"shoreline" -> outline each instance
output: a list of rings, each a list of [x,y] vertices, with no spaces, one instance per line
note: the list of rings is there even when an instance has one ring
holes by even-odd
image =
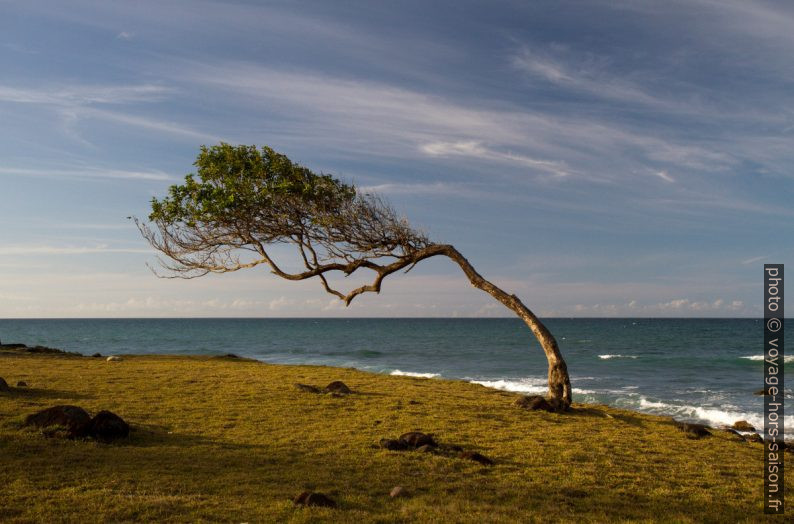
[[[562,414],[525,410],[513,405],[518,395],[458,380],[434,380],[323,366],[271,364],[227,356],[125,355],[118,361],[71,355],[1,351],[0,373],[10,384],[23,379],[29,386],[0,394],[0,438],[4,467],[0,474],[9,490],[1,495],[0,518],[12,522],[52,520],[157,520],[379,522],[423,521],[460,522],[536,520],[598,522],[610,520],[746,520],[760,514],[762,444],[740,441],[735,434],[714,430],[711,436],[695,438],[665,418],[606,406],[574,403],[572,411]],[[30,413],[58,404],[74,404],[93,414],[108,409],[132,425],[129,440],[111,444],[43,438],[38,432],[20,429],[20,420]],[[495,464],[483,465],[455,452],[388,451],[378,443],[414,430],[430,434],[440,445],[482,455]],[[291,499],[306,490],[323,492],[338,504],[337,508],[295,508]],[[339,396],[298,389],[297,383],[319,388],[341,379],[353,393]],[[405,489],[405,496],[389,497],[396,485]],[[85,519],[85,507],[93,508],[92,518]]]
[[[361,372],[378,375],[399,376],[438,380],[457,381],[484,386],[490,389],[514,394],[518,396],[533,395],[545,396],[546,386],[527,386],[520,380],[492,380],[446,377],[438,373],[405,371],[399,369],[376,371],[353,366],[309,363],[285,363],[253,357],[244,357],[220,351],[216,354],[182,352],[176,353],[108,353],[105,357],[113,355],[123,357],[166,357],[177,356],[203,358],[231,357],[236,359],[253,361],[270,365],[289,366],[312,366],[345,369],[354,369]],[[663,413],[626,406],[615,405],[605,402],[585,402],[574,402],[581,405],[603,406],[630,411],[640,414],[660,417],[682,422],[701,424],[718,431],[733,429],[735,424],[747,423],[747,418],[761,418],[756,416],[750,417],[740,413],[731,424],[725,423],[716,423],[709,418],[669,413]],[[104,356],[99,353],[92,355],[42,346],[30,346],[20,343],[0,343],[0,356],[3,351],[95,358]],[[597,393],[593,391],[574,388],[574,399]],[[753,431],[739,430],[740,434],[745,437],[755,434],[762,436],[763,430],[755,425]],[[657,408],[655,401],[645,401],[644,395],[640,401]],[[794,433],[785,440],[790,441],[794,440]],[[676,406],[666,405],[667,408],[676,408]],[[728,412],[721,410],[720,415]]]

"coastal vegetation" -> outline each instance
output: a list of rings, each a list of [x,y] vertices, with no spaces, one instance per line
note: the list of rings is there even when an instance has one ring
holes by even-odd
[[[695,439],[668,419],[599,405],[573,404],[567,414],[525,410],[515,405],[518,395],[460,381],[381,375],[343,368],[273,365],[232,356],[122,356],[118,359],[11,350],[0,351],[0,374],[10,386],[0,397],[0,522],[208,521],[261,522],[605,522],[617,521],[744,522],[761,520],[763,445],[741,440],[735,434],[713,429],[710,436]],[[46,438],[40,431],[22,426],[29,414],[61,404],[77,405],[92,413],[110,409],[130,424],[129,437],[108,444],[91,439]],[[381,442],[411,432],[423,432],[438,443],[438,449],[391,451]],[[304,507],[294,504],[296,496],[323,493],[336,507]],[[474,452],[494,462],[491,466],[471,458]]]
[[[379,293],[384,279],[401,270],[409,271],[421,261],[443,255],[457,264],[473,286],[489,294],[524,321],[540,343],[548,362],[548,397],[545,408],[560,411],[568,409],[572,400],[569,373],[555,338],[543,323],[516,295],[508,293],[481,276],[465,257],[452,245],[435,243],[401,217],[381,198],[325,174],[318,175],[270,148],[222,143],[211,147],[202,146],[196,161],[197,175],[186,175],[184,184],[171,186],[167,197],[152,200],[151,227],[135,218],[140,231],[149,243],[166,258],[160,261],[170,276],[193,278],[212,273],[232,272],[265,264],[276,276],[295,281],[317,278],[326,291],[349,305],[357,296],[369,292]],[[371,282],[344,293],[330,278],[333,274],[347,277],[360,271],[375,274]],[[296,271],[276,262],[272,248],[280,243],[296,246],[300,262]]]

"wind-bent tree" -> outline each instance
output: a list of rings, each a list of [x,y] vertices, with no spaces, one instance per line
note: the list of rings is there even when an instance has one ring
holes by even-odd
[[[357,296],[367,292],[379,293],[384,278],[404,268],[407,272],[422,260],[441,255],[457,263],[473,286],[486,292],[513,311],[526,323],[537,338],[548,359],[548,398],[555,409],[564,410],[571,405],[571,387],[566,365],[554,337],[539,319],[515,295],[507,293],[481,276],[460,252],[451,245],[431,242],[424,234],[414,229],[377,195],[361,192],[329,175],[316,174],[267,147],[221,145],[202,147],[195,163],[198,177],[186,175],[184,184],[172,186],[166,198],[152,200],[151,227],[135,219],[137,225],[150,244],[167,258],[159,261],[169,272],[168,277],[194,278],[210,273],[225,273],[264,264],[277,276],[294,281],[317,278],[326,291],[349,305]],[[371,283],[344,292],[334,288],[327,278],[335,272],[348,276],[360,270],[369,270],[375,274]],[[293,244],[297,249],[302,269],[296,272],[286,271],[276,264],[269,250],[276,244]]]

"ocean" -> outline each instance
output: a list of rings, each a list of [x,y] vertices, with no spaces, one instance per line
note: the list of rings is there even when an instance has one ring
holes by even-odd
[[[510,392],[546,393],[546,358],[528,328],[519,319],[335,319],[0,319],[0,340],[5,343],[39,344],[85,354],[220,354],[231,353],[272,363],[309,364],[349,367],[379,373],[465,380]],[[599,403],[719,426],[745,419],[758,429],[762,429],[763,397],[753,394],[763,388],[763,323],[754,319],[610,319],[556,318],[543,320],[557,339],[569,367],[575,402]],[[789,439],[794,437],[794,416],[784,417]],[[786,399],[792,400],[791,389],[786,389]]]

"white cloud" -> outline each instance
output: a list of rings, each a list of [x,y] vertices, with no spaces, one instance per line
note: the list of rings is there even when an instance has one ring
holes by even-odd
[[[535,159],[529,156],[499,151],[486,147],[479,141],[470,140],[468,141],[444,142],[434,142],[421,145],[420,150],[428,155],[442,157],[460,156],[495,161],[512,163],[557,176],[566,176],[572,173],[566,166],[564,162]]]
[[[132,40],[135,35],[133,32],[123,31],[119,33],[118,33],[116,37],[118,39],[127,41]]]
[[[132,248],[114,248],[106,245],[88,246],[61,246],[39,245],[19,245],[17,246],[0,246],[0,256],[42,255],[77,255],[101,253],[140,253],[153,254],[152,249]]]
[[[85,178],[132,179],[143,180],[168,181],[174,181],[178,178],[161,171],[137,171],[95,167],[88,167],[64,169],[60,168],[51,169],[43,168],[29,169],[31,168],[16,168],[0,167],[0,175],[17,176],[44,177]]]
[[[6,102],[30,104],[41,104],[65,106],[78,106],[100,104],[122,104],[159,101],[174,93],[175,89],[162,85],[146,84],[138,85],[70,85],[54,88],[44,89],[35,87],[18,88],[0,84],[0,102]]]
[[[655,175],[665,181],[670,183],[674,183],[675,179],[670,176],[667,171],[663,170],[659,171],[654,172]]]

